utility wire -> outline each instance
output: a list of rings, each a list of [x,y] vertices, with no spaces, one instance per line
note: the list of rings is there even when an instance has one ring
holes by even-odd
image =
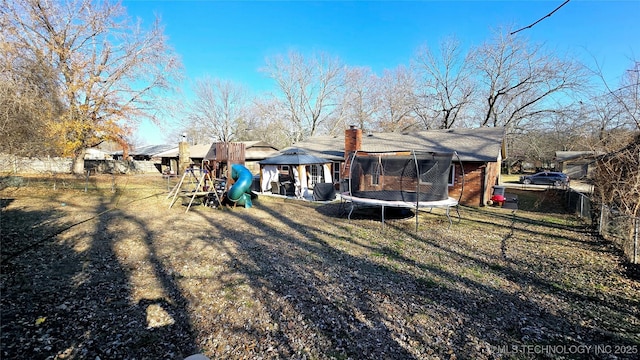
[[[567,4],[570,0],[566,0],[565,2],[560,5],[548,14],[531,24],[525,27],[519,29],[510,33],[510,35],[513,35],[523,30],[531,28],[546,18],[548,18],[562,7]]]

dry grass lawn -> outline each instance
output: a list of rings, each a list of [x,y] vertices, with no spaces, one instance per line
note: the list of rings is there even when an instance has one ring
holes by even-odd
[[[553,206],[553,196],[519,194],[528,210],[509,211],[495,208],[461,208],[461,221],[449,226],[442,211],[419,214],[419,230],[415,232],[415,218],[404,213],[389,214],[384,229],[379,220],[379,211],[361,211],[349,222],[340,203],[320,204],[260,196],[251,208],[208,208],[196,205],[188,214],[180,203],[168,209],[167,185],[159,176],[93,177],[84,192],[84,179],[60,178],[43,181],[33,179],[1,189],[1,359],[181,359],[196,352],[218,359],[408,359],[581,357],[602,358],[637,358],[640,347],[640,282],[615,248],[595,237],[576,219]]]

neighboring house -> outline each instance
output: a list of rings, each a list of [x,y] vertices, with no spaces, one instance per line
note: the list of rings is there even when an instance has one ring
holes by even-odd
[[[129,150],[129,155],[130,159],[122,159],[123,155],[123,150],[116,151],[112,153],[114,159],[121,160],[143,160],[150,161],[154,160],[159,161],[157,154],[166,151],[176,146],[167,144],[162,144],[158,145],[147,145],[138,147],[134,147]]]
[[[129,149],[129,159],[122,159],[122,150],[114,152],[113,159],[126,160],[133,160],[137,162],[136,166],[142,169],[143,172],[155,172],[153,171],[162,172],[161,158],[157,155],[163,151],[167,151],[175,146],[168,144],[161,144],[159,145],[151,145],[137,146]]]
[[[528,171],[535,171],[535,163],[530,162],[523,158],[512,158],[508,159],[503,159],[503,172],[510,174],[521,174]]]
[[[491,196],[493,191],[493,186],[499,184],[501,163],[506,151],[504,144],[504,128],[497,128],[453,129],[424,131],[405,133],[376,133],[363,135],[361,130],[353,127],[346,130],[344,136],[317,136],[295,144],[295,147],[303,149],[312,155],[332,161],[334,179],[343,179],[345,174],[341,174],[345,160],[351,150],[358,150],[370,152],[388,152],[406,150],[412,150],[442,152],[455,152],[450,176],[449,195],[455,198],[460,197],[461,204],[473,206],[484,206]]]
[[[556,167],[557,170],[567,174],[572,179],[578,179],[589,178],[595,166],[597,157],[605,153],[594,151],[556,151],[555,155]]]
[[[160,159],[163,174],[166,173],[178,174],[179,147],[174,146],[170,149],[154,155]],[[194,166],[201,167],[203,160],[211,147],[210,143],[204,144],[189,145],[188,148],[190,161]]]
[[[84,159],[87,160],[105,160],[112,159],[112,155],[109,153],[99,149],[95,148],[87,148],[85,154]]]
[[[258,162],[277,153],[278,149],[268,143],[261,141],[249,141],[245,142],[237,142],[244,145],[244,164],[251,172],[255,174],[259,173],[259,166]],[[209,143],[205,144],[189,145],[189,155],[192,165],[200,167],[205,160],[228,160],[223,156],[221,159],[215,151],[220,148],[220,143]],[[162,158],[162,167],[165,172],[173,171],[174,174],[178,173],[178,166],[179,148],[177,147],[156,155]]]
[[[263,160],[272,156],[278,153],[279,149],[265,142],[261,141],[247,141],[242,143],[246,144],[245,145],[245,166],[254,174],[259,174],[260,170],[260,166],[259,161]]]

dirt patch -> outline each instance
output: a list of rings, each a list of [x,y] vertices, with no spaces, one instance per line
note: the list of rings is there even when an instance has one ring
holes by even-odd
[[[618,350],[617,358],[634,358],[640,349],[640,283],[628,277],[618,250],[590,234],[576,218],[559,212],[515,212],[494,208],[461,208],[461,221],[450,226],[442,211],[420,214],[418,233],[412,216],[389,217],[384,228],[375,214],[347,220],[340,203],[324,204],[259,197],[252,208],[214,209],[198,206],[185,214],[183,205],[168,209],[167,184],[161,177],[96,177],[85,192],[84,179],[67,179],[64,186],[36,180],[2,190],[1,354],[3,358],[94,358],[179,359],[200,351],[212,358],[252,359],[267,358],[322,359],[522,358],[544,356],[532,345],[553,345],[566,356],[577,349],[588,349],[595,358],[595,345]]]

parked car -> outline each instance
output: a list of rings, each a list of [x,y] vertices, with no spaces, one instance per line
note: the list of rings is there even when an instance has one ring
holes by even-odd
[[[569,176],[561,172],[541,172],[531,175],[525,175],[520,177],[520,183],[527,184],[552,185],[556,186],[565,185],[569,185],[570,181]]]

